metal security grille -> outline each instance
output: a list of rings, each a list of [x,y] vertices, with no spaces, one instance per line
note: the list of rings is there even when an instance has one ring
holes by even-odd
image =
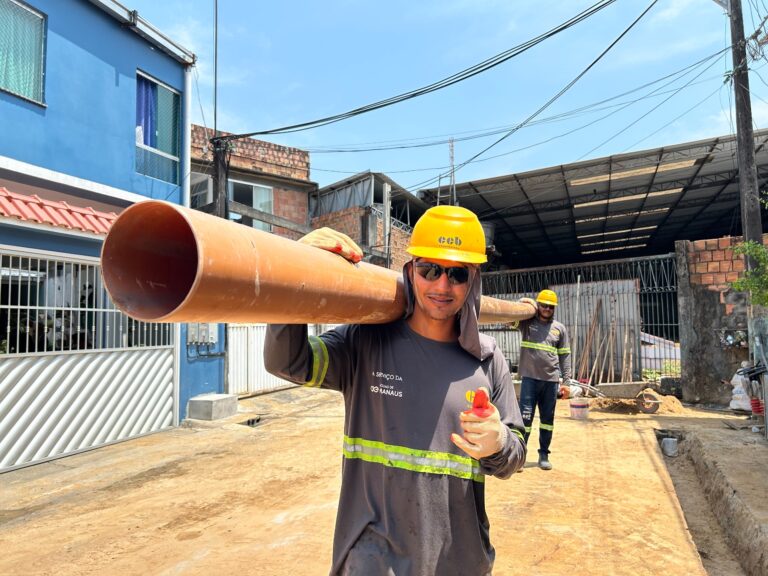
[[[0,356],[16,354],[33,354],[68,351],[118,349],[146,347],[162,347],[171,345],[171,325],[135,321],[116,310],[103,285],[99,266],[94,262],[41,257],[0,249]]]
[[[14,0],[0,0],[0,88],[12,93],[37,102],[43,102],[44,90],[44,56],[45,34],[45,17],[27,6]]]
[[[556,292],[560,301],[554,317],[565,325],[571,338],[573,376],[598,382],[612,382],[655,378],[661,375],[680,376],[680,359],[676,269],[674,254],[644,258],[489,273],[483,275],[483,293],[501,298],[535,297],[540,290],[548,288]],[[506,334],[510,329],[500,326],[488,326],[483,330],[510,344],[505,353],[510,355],[510,364],[516,366],[519,349]]]

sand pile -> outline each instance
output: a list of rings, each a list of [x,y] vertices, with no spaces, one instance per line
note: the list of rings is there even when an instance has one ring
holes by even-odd
[[[616,413],[637,414],[639,410],[635,399],[594,398],[590,399],[590,410]],[[677,398],[671,395],[665,396],[659,394],[650,389],[647,389],[643,392],[654,393],[661,403],[656,414],[684,414],[687,410]]]

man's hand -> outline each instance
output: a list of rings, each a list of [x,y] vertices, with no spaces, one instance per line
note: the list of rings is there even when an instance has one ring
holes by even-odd
[[[312,231],[298,240],[300,243],[326,250],[339,254],[351,262],[356,263],[362,261],[363,253],[359,246],[348,236],[330,228],[324,227]]]
[[[498,453],[503,447],[509,432],[507,427],[500,420],[499,412],[494,405],[490,404],[493,410],[492,414],[485,418],[479,417],[470,410],[461,412],[459,416],[462,429],[464,435],[452,434],[451,439],[454,444],[474,459],[480,459]]]

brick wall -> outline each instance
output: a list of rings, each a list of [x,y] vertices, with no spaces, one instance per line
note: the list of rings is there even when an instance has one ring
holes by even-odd
[[[748,348],[740,345],[731,346],[724,343],[725,336],[745,335],[748,325],[748,296],[730,289],[730,283],[738,279],[745,268],[744,257],[733,253],[733,247],[742,241],[742,237],[725,237],[717,239],[676,242],[678,278],[678,305],[681,349],[683,398],[692,402],[709,402],[726,405],[730,402],[731,388],[720,381],[729,380],[742,361],[749,358]],[[768,235],[763,238],[764,242],[768,241]]]
[[[301,150],[252,139],[233,141],[234,150],[230,159],[231,178],[269,186],[273,188],[273,214],[304,226],[308,221],[308,193],[306,189],[292,188],[289,181],[283,185],[275,184],[274,180],[260,181],[258,173],[280,178],[288,178],[309,181],[309,154]],[[210,150],[209,139],[204,128],[193,124],[191,153],[193,161],[204,165],[212,162],[212,154]],[[277,235],[297,239],[302,234],[274,225],[272,231]],[[238,169],[246,171],[238,173]]]
[[[337,231],[347,235],[358,244],[366,244],[362,237],[362,219],[366,214],[366,209],[363,207],[351,207],[346,209],[312,218],[311,227],[315,229],[323,227],[329,227]]]
[[[392,227],[390,232],[391,258],[391,264],[390,269],[400,271],[404,265],[412,257],[405,251],[410,241],[411,234],[397,227]],[[384,245],[384,224],[382,219],[376,218],[377,225],[376,244]]]
[[[311,226],[315,229],[326,226],[348,235],[359,245],[364,246],[368,244],[368,239],[363,237],[363,220],[370,216],[367,207],[353,207],[317,217],[312,219]],[[392,248],[390,269],[400,271],[405,262],[411,258],[405,251],[410,239],[410,233],[392,226],[390,237]],[[383,222],[380,218],[374,217],[376,224],[375,240],[371,244],[377,249],[383,251]]]
[[[230,159],[230,166],[280,176],[309,181],[310,167],[309,153],[299,149],[279,145],[250,138],[230,142],[233,147]],[[191,146],[191,154],[193,159],[212,161],[209,140],[212,134],[211,130],[206,131],[202,126],[192,125]],[[218,131],[220,135],[227,135],[230,133]]]
[[[306,192],[284,188],[273,187],[273,213],[276,215],[300,224],[306,224],[308,221],[308,196]],[[292,239],[298,239],[302,234],[279,227],[273,226],[272,233]]]
[[[711,290],[723,292],[729,290],[729,283],[738,279],[740,274],[745,268],[743,256],[735,255],[732,248],[741,241],[741,237],[725,237],[717,239],[700,240],[690,243],[687,256],[691,283],[705,286]]]

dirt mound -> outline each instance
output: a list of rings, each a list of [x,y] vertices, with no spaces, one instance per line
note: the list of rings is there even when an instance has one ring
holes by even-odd
[[[592,398],[590,401],[590,409],[596,411],[630,414],[636,414],[640,412],[634,399],[593,398]],[[654,394],[662,401],[656,414],[684,414],[687,410],[677,398],[671,395],[665,396]],[[654,393],[653,390],[647,389],[644,392]]]

